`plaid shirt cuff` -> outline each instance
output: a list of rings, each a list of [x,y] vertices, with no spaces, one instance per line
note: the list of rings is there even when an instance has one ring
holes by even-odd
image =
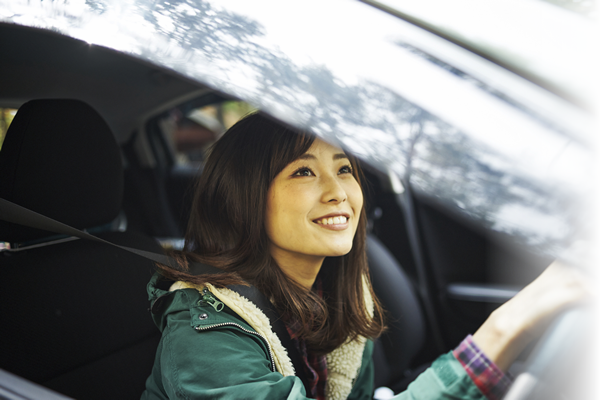
[[[486,356],[476,345],[473,340],[471,335],[468,335],[452,353],[461,364],[478,389],[490,400],[500,400],[505,394],[512,382],[512,378],[501,370],[490,360]]]

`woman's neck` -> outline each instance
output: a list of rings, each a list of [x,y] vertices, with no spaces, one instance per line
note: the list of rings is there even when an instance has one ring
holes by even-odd
[[[270,253],[277,264],[285,274],[306,289],[310,291],[314,283],[324,261],[325,257],[315,256],[308,256],[304,254],[296,254],[278,251],[277,247],[271,245]]]

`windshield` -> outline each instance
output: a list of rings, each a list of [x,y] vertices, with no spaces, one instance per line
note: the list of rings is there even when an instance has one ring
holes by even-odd
[[[600,0],[544,0],[550,3],[555,4],[568,10],[574,11],[579,14],[583,15],[600,23]]]
[[[364,0],[365,2],[424,28],[457,44],[563,97],[580,104],[594,104],[595,94],[591,88],[598,68],[594,52],[589,50],[596,48],[596,28],[593,20],[573,12],[568,12],[547,2],[531,0],[492,0],[483,2],[475,0],[422,0],[418,2],[409,2],[398,0],[382,0],[378,1]],[[594,4],[590,1],[560,0],[549,0],[569,8],[566,4]]]

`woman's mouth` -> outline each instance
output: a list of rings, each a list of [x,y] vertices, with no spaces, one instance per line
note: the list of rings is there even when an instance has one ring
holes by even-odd
[[[330,215],[332,214],[313,220],[314,223],[327,230],[340,231],[347,229],[349,226],[349,215]]]
[[[333,225],[346,224],[348,219],[344,216],[338,216],[334,217],[326,217],[313,221],[320,225]]]

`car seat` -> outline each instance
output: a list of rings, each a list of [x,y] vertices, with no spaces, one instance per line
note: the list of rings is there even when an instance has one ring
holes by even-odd
[[[145,287],[154,269],[153,262],[113,247],[89,241],[57,236],[51,233],[0,221],[0,242],[10,242],[11,250],[0,252],[0,368],[78,399],[139,399],[152,366],[160,334],[149,316]],[[8,131],[0,155],[0,197],[120,245],[161,253],[161,248],[154,239],[143,234],[118,229],[123,187],[123,170],[120,150],[106,122],[88,105],[78,100],[33,100],[21,106]]]
[[[374,353],[375,377],[375,388],[385,386],[390,388],[396,393],[405,390],[408,384],[420,373],[427,368],[428,364],[413,366],[415,357],[422,349],[426,335],[424,315],[411,281],[388,249],[374,235],[370,234],[367,237],[367,255],[373,288],[378,298],[386,311],[386,319],[387,329],[375,343]]]

